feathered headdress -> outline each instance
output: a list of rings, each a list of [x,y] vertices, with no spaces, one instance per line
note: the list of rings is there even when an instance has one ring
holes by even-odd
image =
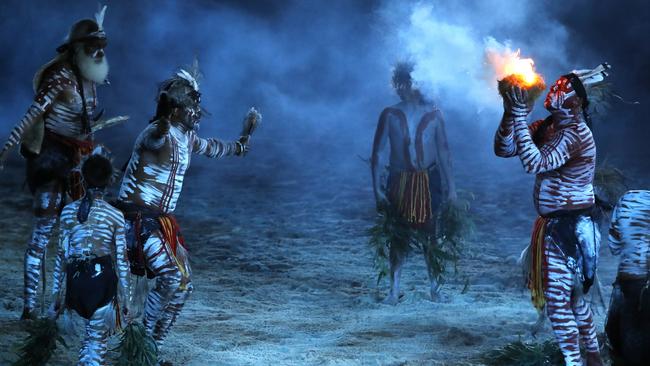
[[[575,92],[582,100],[583,115],[588,126],[591,126],[591,117],[588,110],[589,106],[595,106],[601,104],[610,95],[609,88],[609,84],[605,82],[605,78],[609,75],[608,71],[612,66],[605,62],[592,69],[586,69],[574,70],[570,73],[563,76],[569,80]]]
[[[196,58],[190,67],[180,68],[168,79],[162,82],[160,85],[157,97],[158,107],[156,114],[150,122],[154,121],[167,113],[166,109],[170,106],[192,106],[200,108],[202,114],[208,113],[200,106],[201,96],[199,89],[200,80],[202,76],[199,70],[198,60]]]
[[[199,70],[198,60],[196,58],[190,67],[180,68],[176,71],[170,79],[168,79],[161,84],[159,92],[159,97],[164,94],[168,97],[182,104],[186,103],[185,99],[188,95],[187,87],[191,88],[193,92],[188,94],[200,96],[199,89],[199,83],[202,76]]]
[[[187,81],[192,87],[195,91],[199,92],[199,82],[202,76],[199,69],[198,59],[195,58],[192,65],[186,70],[182,68],[176,72],[176,76]]]

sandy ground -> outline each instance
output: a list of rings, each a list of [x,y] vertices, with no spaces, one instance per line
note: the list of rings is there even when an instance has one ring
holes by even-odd
[[[477,220],[477,235],[469,241],[458,278],[451,278],[443,290],[445,301],[431,302],[428,298],[424,259],[416,252],[409,260],[403,274],[403,298],[396,307],[380,303],[387,290],[387,282],[376,286],[371,253],[367,244],[366,230],[373,224],[374,208],[367,169],[360,161],[356,173],[343,177],[328,172],[289,174],[266,183],[265,175],[274,172],[271,165],[249,175],[235,174],[225,177],[219,172],[220,166],[227,168],[231,162],[214,165],[202,162],[203,169],[195,166],[188,176],[177,214],[191,251],[195,291],[165,345],[162,355],[180,365],[476,365],[478,354],[518,339],[530,340],[529,329],[537,317],[527,291],[522,291],[520,270],[515,261],[528,239],[534,216],[530,195],[533,181],[517,167],[507,171],[507,179],[471,175],[471,169],[456,174],[459,186],[476,194],[473,211]],[[22,266],[24,249],[30,228],[30,197],[27,193],[15,194],[23,178],[18,169],[9,167],[0,181],[0,198],[3,251],[0,261],[2,302],[0,306],[0,364],[7,364],[16,358],[12,347],[24,336],[18,319],[22,308]],[[607,299],[617,262],[603,247],[600,272]],[[79,340],[71,337],[69,349],[59,350],[51,363],[59,366],[75,363]],[[53,246],[51,242],[47,268],[52,269]],[[604,318],[602,314],[595,317],[600,331],[603,327]],[[543,339],[553,336],[548,326],[539,337]],[[470,287],[462,294],[465,278],[469,278]]]

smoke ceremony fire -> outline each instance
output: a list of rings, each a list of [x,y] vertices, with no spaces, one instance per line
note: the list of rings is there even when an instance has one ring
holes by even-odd
[[[519,49],[513,52],[507,49],[502,52],[491,49],[486,51],[486,54],[489,64],[493,67],[498,80],[515,76],[511,79],[516,79],[516,85],[523,88],[529,89],[535,86],[545,84],[542,76],[535,72],[534,61],[532,58],[521,58]]]

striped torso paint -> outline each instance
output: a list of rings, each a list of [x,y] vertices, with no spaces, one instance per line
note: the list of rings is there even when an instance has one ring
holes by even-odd
[[[562,124],[558,123],[548,123],[544,119],[527,126],[525,117],[515,117],[513,118],[504,118],[495,136],[495,151],[498,156],[507,157],[519,156],[526,173],[536,174],[534,193],[534,202],[539,215],[546,215],[559,210],[577,210],[587,208],[595,203],[593,181],[596,159],[596,148],[592,134],[588,126],[581,119]],[[536,136],[535,142],[531,136]]]
[[[646,278],[650,269],[648,266],[648,258],[650,250],[650,191],[646,190],[633,190],[627,192],[619,201],[613,213],[609,233],[609,246],[612,253],[621,256],[618,273],[632,277]]]
[[[94,200],[87,219],[84,223],[80,223],[77,218],[77,214],[81,200],[75,201],[65,206],[61,214],[59,242],[55,264],[54,275],[53,293],[58,293],[62,287],[65,274],[65,263],[75,257],[81,257],[93,255],[99,257],[110,254],[113,258],[119,281],[120,296],[126,296],[128,289],[128,277],[130,270],[126,257],[125,226],[125,221],[122,213],[100,198]]]
[[[225,143],[215,139],[205,139],[198,137],[194,131],[186,131],[180,126],[172,124],[167,135],[159,139],[153,137],[156,126],[153,122],[138,137],[122,181],[119,196],[120,201],[158,209],[169,214],[174,211],[181,192],[185,173],[189,166],[192,152],[215,158],[234,154],[236,148],[234,143]]]
[[[11,132],[8,140],[5,144],[4,150],[8,150],[20,142],[24,134],[42,115],[44,123],[46,129],[57,134],[79,140],[87,139],[87,135],[83,133],[82,115],[83,111],[80,89],[75,76],[70,67],[64,64],[59,64],[50,69],[43,79],[32,104],[25,115]],[[93,115],[97,104],[95,83],[84,80],[84,94],[86,101],[86,110],[89,116]]]
[[[75,77],[71,70],[66,68],[62,68],[54,74],[54,78],[59,79],[63,82],[67,82],[69,87],[65,88],[52,105],[50,112],[44,116],[44,120],[46,129],[61,135],[81,140],[87,136],[83,133],[81,120],[83,112],[83,105],[79,87]],[[95,83],[83,81],[84,95],[86,102],[86,111],[91,118],[96,108],[96,90]]]

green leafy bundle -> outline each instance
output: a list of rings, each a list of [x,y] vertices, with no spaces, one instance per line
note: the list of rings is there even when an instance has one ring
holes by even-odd
[[[58,343],[62,345],[66,348],[68,347],[63,338],[59,333],[59,330],[55,320],[48,317],[34,320],[30,322],[26,325],[26,330],[29,334],[18,348],[18,352],[19,359],[12,366],[41,366],[46,364],[50,359],[57,348]]]
[[[119,357],[117,361],[117,366],[154,366],[158,364],[158,352],[156,344],[152,337],[147,334],[143,325],[132,321],[124,330],[118,348],[116,349],[119,353]]]
[[[455,270],[462,251],[462,245],[464,241],[474,230],[474,224],[469,214],[470,206],[468,200],[456,200],[442,205],[438,213],[436,238],[432,236],[427,230],[413,227],[391,207],[385,207],[379,211],[375,225],[368,230],[370,247],[374,250],[374,261],[375,267],[378,271],[377,284],[389,273],[389,258],[390,248],[403,253],[415,249],[424,251],[431,266],[429,275],[439,283],[444,283],[444,277],[449,263],[453,264]]]
[[[501,348],[488,352],[481,357],[481,361],[490,366],[548,366],[563,365],[564,363],[562,354],[557,343],[552,340],[548,340],[542,343],[526,343],[520,340],[510,343]]]
[[[413,243],[412,239],[412,230],[406,222],[399,215],[396,211],[389,207],[383,207],[378,213],[375,225],[367,231],[370,237],[369,244],[375,253],[374,260],[375,267],[378,271],[377,283],[379,283],[383,278],[389,274],[389,254],[390,246],[393,245],[399,252],[407,252]]]

